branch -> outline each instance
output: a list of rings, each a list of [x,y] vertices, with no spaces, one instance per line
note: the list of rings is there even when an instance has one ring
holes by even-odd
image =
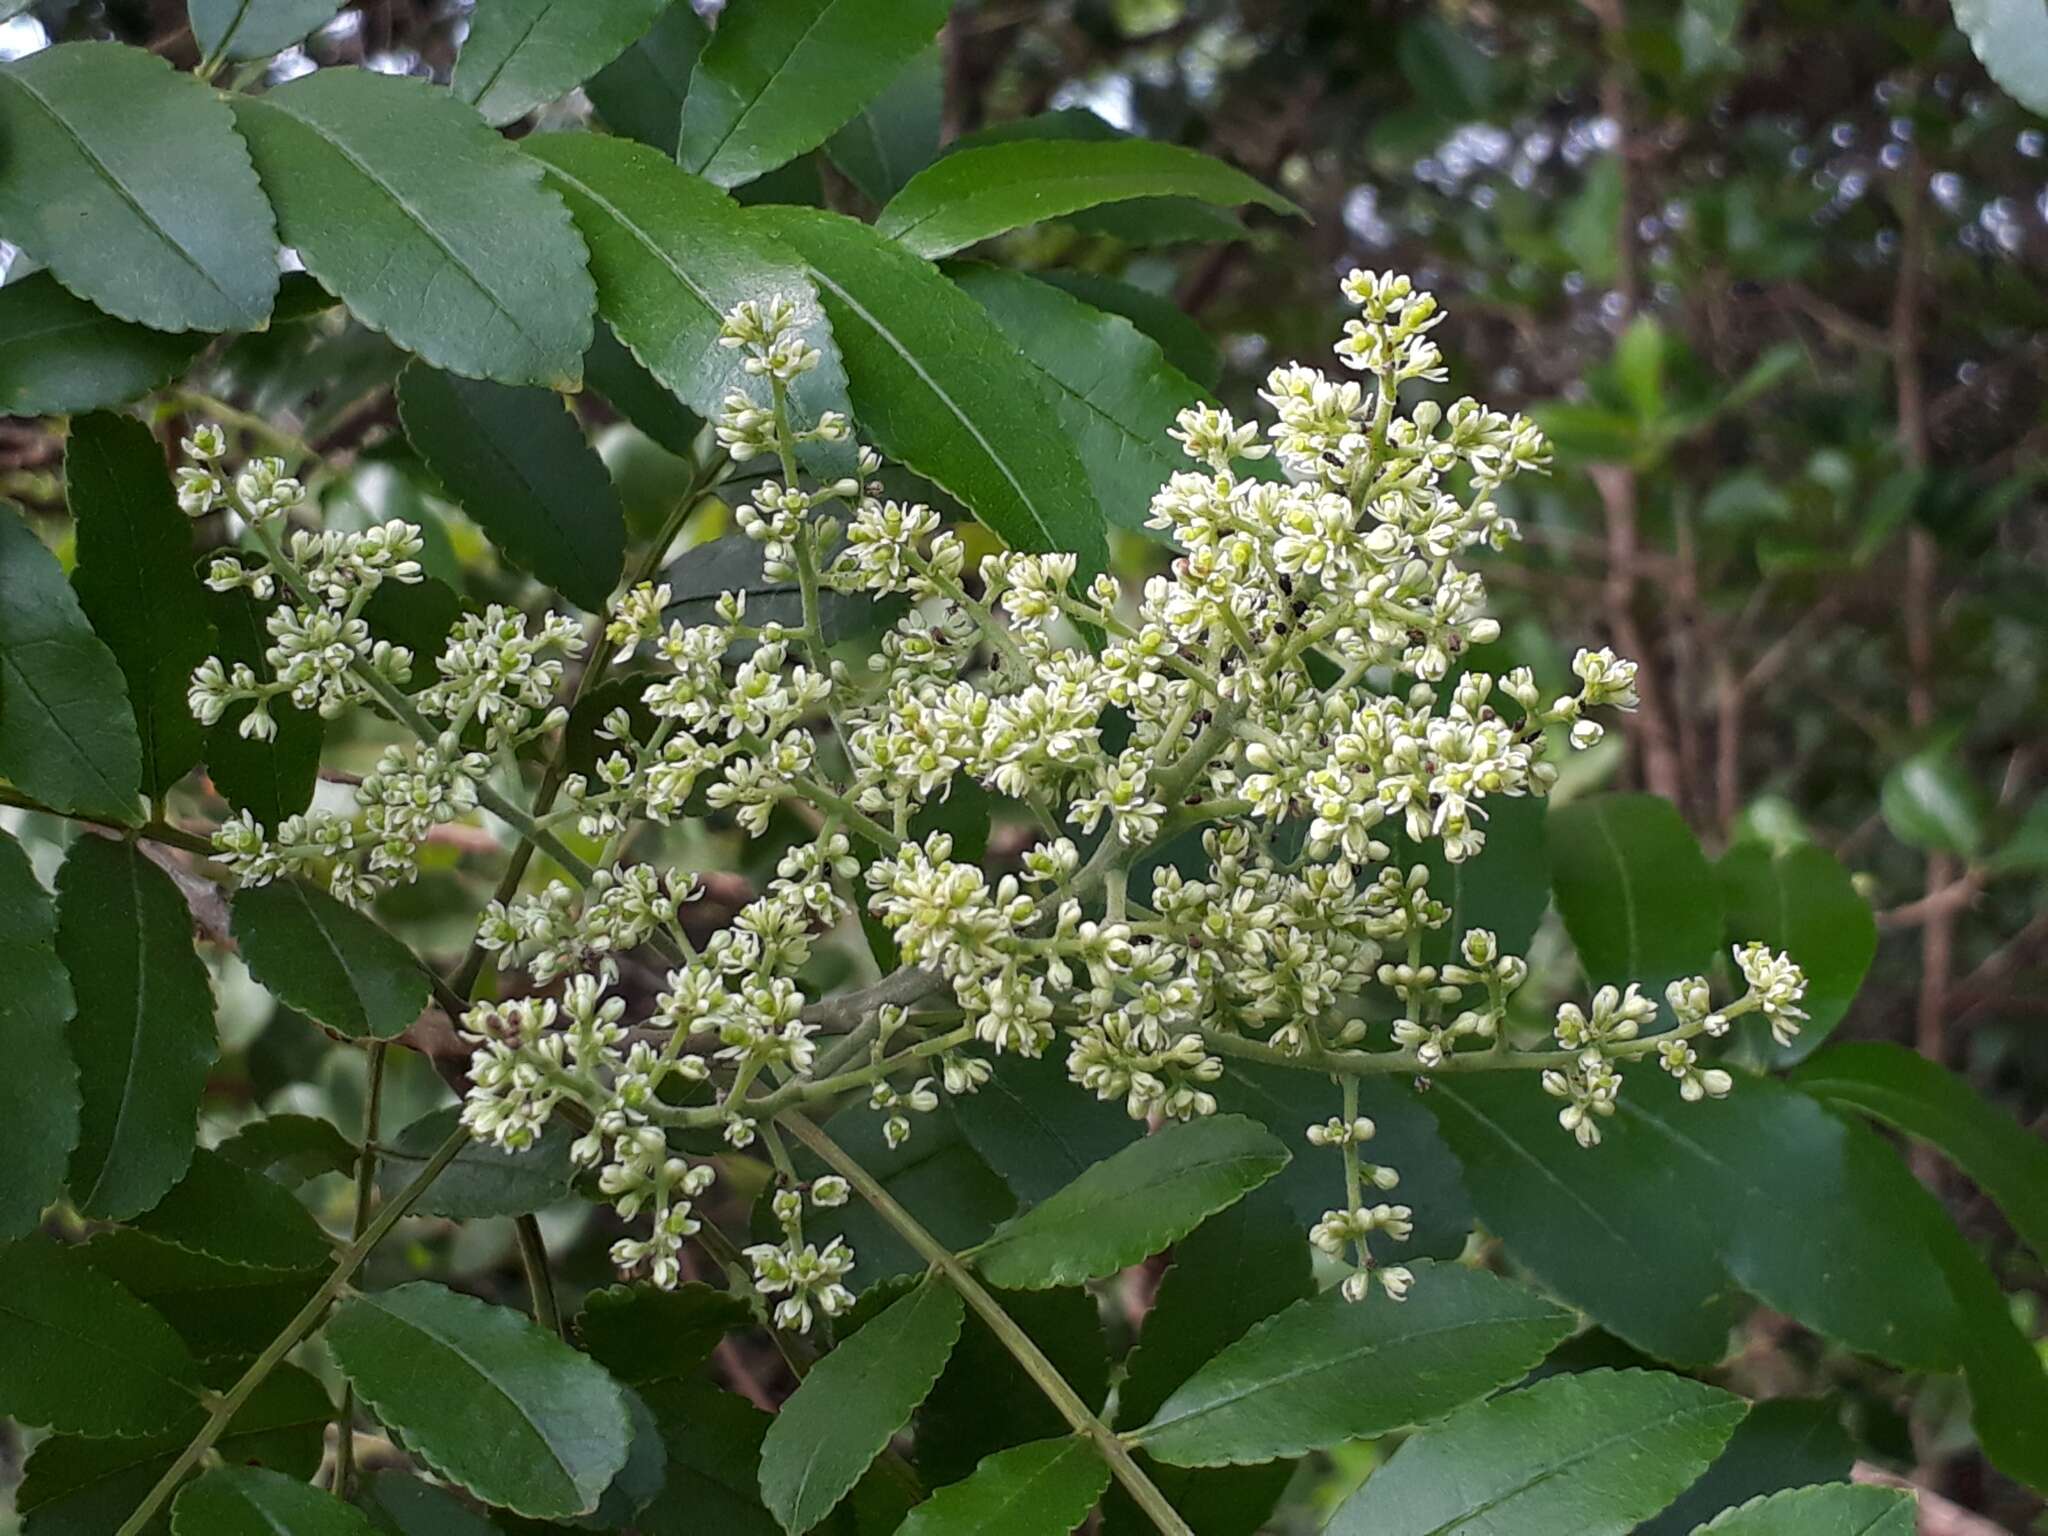
[[[1090,1409],[1028,1335],[1007,1313],[958,1257],[938,1241],[857,1162],[820,1129],[792,1110],[778,1117],[781,1125],[851,1184],[936,1272],[941,1273],[985,1323],[1075,1431],[1089,1438],[1138,1506],[1166,1536],[1195,1536],[1191,1528],[1139,1466],[1119,1437]]]
[[[328,1307],[379,1242],[471,1140],[466,1129],[458,1128],[437,1150],[408,1186],[379,1210],[375,1218],[338,1258],[336,1266],[316,1291],[212,1409],[205,1424],[117,1531],[115,1536],[140,1536],[186,1475],[200,1462],[255,1390],[298,1344],[319,1325]]]

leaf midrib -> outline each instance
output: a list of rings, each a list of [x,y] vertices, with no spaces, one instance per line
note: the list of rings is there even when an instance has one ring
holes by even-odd
[[[193,254],[168,231],[115,174],[99,154],[36,87],[19,71],[0,71],[0,79],[12,81],[71,142],[78,152],[100,175],[104,184],[114,190],[135,216],[186,263],[237,314],[245,308]]]
[[[1448,1536],[1466,1527],[1468,1523],[1499,1508],[1617,1446],[1641,1439],[1645,1434],[1725,1410],[1726,1404],[1704,1402],[1668,1412],[1657,1419],[1620,1430],[1547,1465],[1510,1487],[1500,1490],[1479,1503],[1469,1506],[1417,1536]]]
[[[1441,1338],[1476,1328],[1496,1328],[1527,1325],[1544,1321],[1540,1314],[1468,1318],[1352,1348],[1341,1354],[1327,1355],[1244,1386],[1228,1396],[1215,1398],[1170,1419],[1156,1418],[1131,1434],[1139,1444],[1234,1407],[1253,1397],[1269,1393],[1302,1378],[1350,1364],[1420,1341]],[[1255,1336],[1249,1333],[1230,1349],[1237,1349]],[[1199,1378],[1199,1370],[1190,1382]]]
[[[545,356],[549,349],[546,341],[532,332],[448,241],[405,196],[322,123],[292,110],[289,103],[280,105],[274,97],[248,98],[248,104],[275,111],[312,134],[387,198],[391,203],[491,305],[526,343]]]

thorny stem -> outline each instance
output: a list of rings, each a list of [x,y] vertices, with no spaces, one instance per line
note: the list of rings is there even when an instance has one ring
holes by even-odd
[[[366,1228],[375,1192],[376,1164],[388,1043],[379,1039],[368,1044],[366,1060],[367,1087],[361,1147],[356,1168],[355,1201],[351,1237],[359,1237]],[[354,1472],[353,1432],[354,1410],[354,1384],[345,1382],[336,1421],[336,1457],[331,1487],[336,1497],[347,1500]]]
[[[1032,1340],[977,1279],[967,1265],[926,1230],[868,1171],[823,1131],[793,1110],[778,1116],[781,1125],[849,1183],[972,1308],[1074,1430],[1090,1440],[1139,1507],[1166,1536],[1193,1536],[1193,1530],[1136,1462],[1123,1442],[1091,1409]]]
[[[385,1204],[344,1251],[321,1286],[213,1407],[204,1425],[114,1535],[140,1536],[182,1481],[196,1467],[258,1387],[299,1343],[316,1328],[329,1306],[370,1253],[471,1140],[467,1129],[458,1128],[436,1151],[407,1187]]]

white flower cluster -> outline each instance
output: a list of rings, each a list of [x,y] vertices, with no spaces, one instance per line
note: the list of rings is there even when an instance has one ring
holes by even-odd
[[[1593,709],[1634,707],[1635,666],[1604,649],[1578,652],[1573,691],[1545,698],[1529,670],[1485,671],[1472,652],[1499,636],[1463,552],[1515,536],[1495,493],[1547,457],[1536,427],[1468,400],[1396,407],[1402,383],[1442,379],[1435,301],[1396,275],[1358,272],[1344,286],[1357,308],[1337,352],[1356,380],[1297,365],[1274,369],[1263,393],[1277,420],[1264,430],[1208,406],[1183,411],[1173,434],[1195,464],[1158,490],[1147,521],[1178,547],[1169,567],[1131,591],[1067,553],[1000,553],[969,570],[966,546],[931,507],[886,496],[872,451],[855,447],[859,476],[799,486],[798,446],[847,437],[844,420],[793,423],[791,387],[822,361],[796,302],[773,297],[733,311],[720,343],[744,354],[744,378],[714,425],[728,455],[780,465],[735,517],[804,600],[802,624],[750,623],[745,593],[722,597],[713,623],[665,622],[668,589],[641,585],[620,596],[605,631],[615,656],[648,655],[647,729],[621,708],[605,719],[595,769],[564,780],[562,814],[608,847],[593,880],[491,905],[477,938],[564,999],[480,1004],[462,1022],[480,1048],[466,1119],[476,1134],[517,1148],[568,1100],[592,1126],[576,1147],[624,1214],[652,1213],[652,1235],[615,1253],[668,1285],[709,1168],[669,1154],[664,1128],[717,1129],[735,1147],[765,1136],[782,1175],[773,1203],[785,1240],[749,1249],[757,1287],[791,1328],[844,1309],[851,1251],[802,1240],[803,1200],[771,1124],[781,1108],[863,1089],[895,1146],[946,1096],[975,1092],[1007,1052],[1035,1057],[1060,1044],[1073,1082],[1139,1118],[1210,1114],[1228,1045],[1316,1063],[1392,1032],[1373,1069],[1429,1074],[1502,1049],[1503,1019],[1529,968],[1483,929],[1462,934],[1451,963],[1426,963],[1425,941],[1451,920],[1416,853],[1433,842],[1453,864],[1482,852],[1491,807],[1552,788],[1557,750],[1599,739]],[[459,626],[418,706],[445,724],[421,798],[457,808],[497,752],[560,725],[559,684],[576,632],[496,608]],[[1591,1145],[1620,1085],[1616,1063],[1656,1050],[1691,1098],[1728,1090],[1685,1042],[1752,1008],[1791,1028],[1804,979],[1755,945],[1738,953],[1750,996],[1710,1015],[1701,980],[1672,988],[1677,1030],[1645,1036],[1656,1009],[1632,988],[1559,1013],[1560,1069],[1543,1075],[1569,1130]],[[782,855],[774,879],[698,952],[677,923],[692,877],[617,862],[628,829],[712,813],[758,836],[784,801],[800,805],[816,830]],[[1311,1232],[1320,1249],[1357,1259],[1344,1293],[1404,1295],[1413,1275],[1374,1258],[1367,1237],[1407,1238],[1414,1212],[1365,1197],[1395,1188],[1396,1171],[1358,1159],[1372,1121],[1348,1114],[1309,1134],[1344,1154],[1349,1199]],[[857,902],[888,932],[904,969],[847,998],[808,998],[800,978],[817,938],[853,917]],[[246,824],[224,833],[223,852],[257,879],[299,867],[348,868],[358,828],[313,815],[270,836]],[[906,608],[861,672],[831,656],[819,612],[827,592]],[[973,824],[992,793],[1038,830],[1012,867],[994,870],[937,823],[957,796]],[[300,600],[347,623],[360,607],[346,540],[276,573]],[[653,948],[666,959],[666,984],[648,1018],[629,1024],[611,990],[620,957]],[[346,890],[403,873],[413,826],[387,814],[368,874],[332,877]],[[376,658],[345,641],[332,669],[359,678]],[[830,1181],[811,1187],[814,1205],[844,1197]]]
[[[1592,998],[1590,1016],[1570,1001],[1556,1009],[1555,1039],[1575,1059],[1568,1067],[1544,1070],[1541,1081],[1546,1092],[1566,1102],[1558,1122],[1586,1148],[1601,1142],[1600,1121],[1613,1116],[1622,1085],[1621,1064],[1653,1052],[1660,1067],[1678,1082],[1681,1097],[1688,1102],[1723,1097],[1733,1089],[1734,1078],[1725,1070],[1703,1066],[1691,1040],[1698,1035],[1723,1036],[1734,1020],[1754,1011],[1764,1015],[1778,1044],[1789,1045],[1807,1015],[1798,1007],[1807,985],[1803,971],[1786,956],[1760,943],[1748,943],[1733,950],[1735,965],[1748,987],[1743,996],[1720,1010],[1712,1008],[1708,980],[1702,976],[1680,978],[1667,985],[1665,999],[1678,1027],[1663,1034],[1643,1038],[1642,1031],[1658,1019],[1658,1007],[1632,983],[1625,990],[1603,985]]]

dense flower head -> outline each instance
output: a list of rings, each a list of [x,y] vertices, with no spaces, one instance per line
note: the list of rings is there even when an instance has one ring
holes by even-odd
[[[478,1049],[464,1121],[476,1135],[518,1149],[568,1104],[587,1128],[575,1148],[623,1215],[653,1223],[614,1256],[670,1285],[711,1165],[670,1152],[666,1130],[687,1127],[776,1154],[781,1240],[747,1249],[756,1287],[788,1328],[844,1311],[854,1256],[842,1238],[811,1240],[773,1115],[808,1094],[862,1092],[895,1147],[948,1097],[976,1092],[1012,1056],[1055,1056],[1078,1089],[1142,1119],[1188,1119],[1217,1110],[1229,1050],[1425,1077],[1504,1052],[1510,1007],[1530,968],[1486,928],[1438,937],[1454,919],[1430,872],[1481,856],[1500,808],[1552,790],[1561,754],[1599,739],[1594,712],[1636,706],[1637,669],[1604,647],[1576,653],[1573,689],[1547,696],[1528,667],[1491,672],[1475,656],[1501,635],[1467,555],[1516,537],[1498,493],[1548,459],[1537,427],[1469,400],[1398,402],[1403,385],[1443,381],[1436,300],[1396,274],[1353,272],[1337,375],[1290,363],[1265,380],[1266,425],[1202,404],[1182,411],[1172,434],[1190,461],[1152,496],[1145,521],[1173,546],[1162,570],[1128,586],[1066,552],[969,553],[933,507],[884,492],[876,454],[856,446],[857,475],[800,482],[798,446],[846,437],[843,419],[796,420],[791,386],[822,361],[802,304],[772,294],[734,309],[719,338],[744,364],[714,427],[731,461],[774,460],[734,512],[772,577],[801,589],[802,623],[756,622],[743,592],[722,597],[710,623],[669,618],[667,587],[631,585],[601,622],[609,657],[652,662],[638,704],[603,718],[594,765],[565,777],[556,813],[606,849],[588,876],[490,903],[476,942],[554,997],[477,1003],[461,1022]],[[269,830],[245,818],[222,830],[221,855],[252,881],[317,870],[352,901],[411,877],[434,826],[475,809],[495,758],[563,726],[562,689],[586,644],[580,625],[494,606],[457,623],[414,704],[433,739],[390,752],[358,789],[356,816],[316,811]],[[221,579],[281,591],[268,675],[211,661],[193,679],[195,711],[384,700],[407,664],[361,623],[362,595],[380,580],[418,580],[416,531],[395,525],[363,535],[298,536],[262,569]],[[1733,1081],[1688,1043],[1756,1010],[1781,1037],[1797,1027],[1805,980],[1788,958],[1751,944],[1734,955],[1749,992],[1716,1011],[1704,977],[1671,984],[1667,1012],[1632,984],[1556,1010],[1557,1051],[1530,1056],[1567,1132],[1590,1148],[1617,1107],[1625,1067],[1652,1054],[1689,1101],[1727,1094]],[[699,948],[683,930],[697,879],[622,857],[632,829],[710,813],[758,837],[789,807],[809,820],[757,893]],[[1376,1126],[1349,1106],[1307,1134],[1341,1161],[1347,1199],[1314,1226],[1313,1243],[1353,1267],[1343,1294],[1404,1296],[1415,1277],[1377,1250],[1411,1235],[1414,1211],[1368,1197],[1397,1188],[1401,1172],[1362,1157]],[[805,970],[819,941],[865,914],[902,966],[847,998],[813,997]],[[863,669],[832,654],[820,614],[828,596],[898,613]],[[651,1014],[629,1020],[615,978],[630,955],[665,977]],[[1000,865],[984,856],[992,795],[1031,828],[1028,844]],[[235,494],[256,520],[287,491],[268,470]],[[195,475],[217,483],[218,444],[194,434]],[[845,1186],[818,1182],[809,1204],[836,1205]]]

